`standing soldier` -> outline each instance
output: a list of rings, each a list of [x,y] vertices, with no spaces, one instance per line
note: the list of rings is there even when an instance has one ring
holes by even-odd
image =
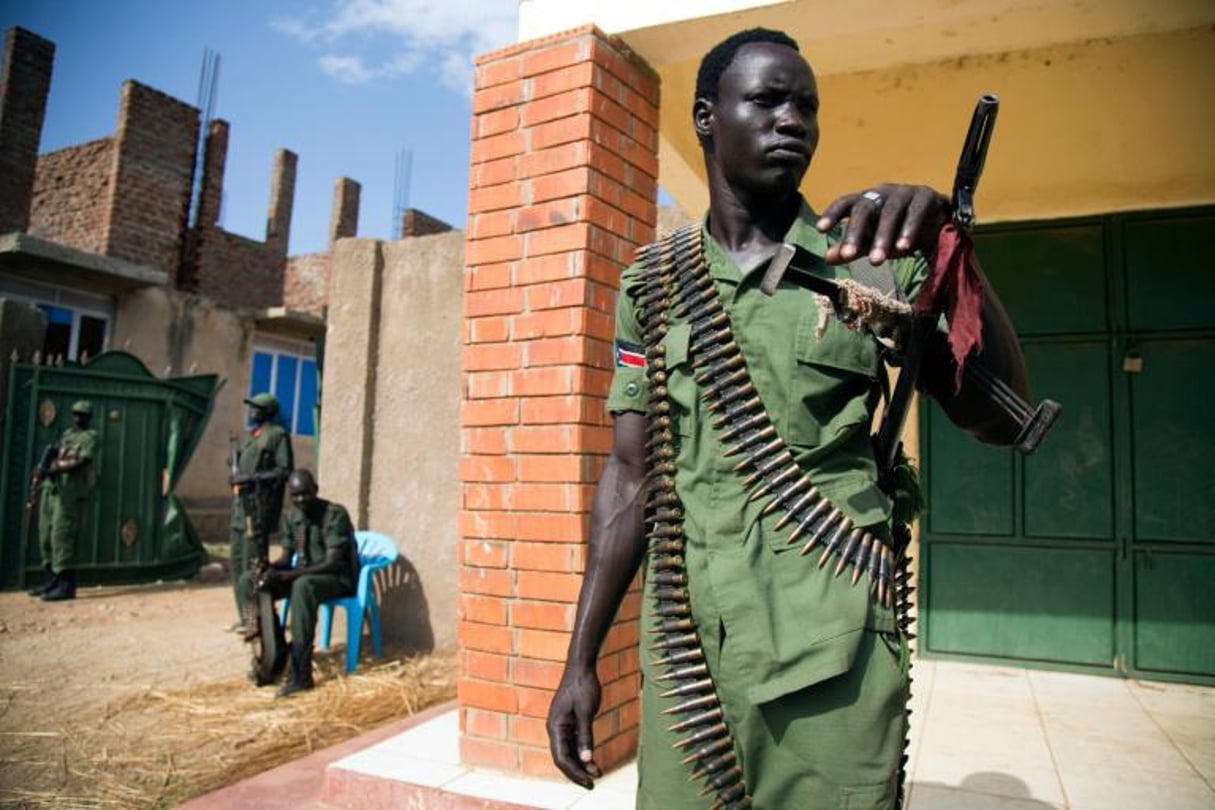
[[[73,569],[76,546],[85,526],[96,477],[95,460],[98,442],[98,432],[89,428],[93,410],[92,404],[85,399],[73,403],[71,410],[74,425],[65,429],[58,444],[54,460],[46,467],[39,466],[33,473],[35,481],[41,490],[39,517],[39,536],[42,561],[51,578],[44,587],[31,591],[31,595],[40,596],[45,602],[75,599],[76,583]]]
[[[279,411],[279,403],[271,393],[263,392],[243,401],[249,406],[249,417],[253,425],[250,438],[240,449],[234,461],[230,481],[234,495],[231,524],[231,558],[234,590],[237,606],[237,620],[230,629],[236,632],[244,626],[243,612],[245,608],[239,586],[240,576],[252,565],[253,561],[267,552],[269,535],[279,524],[283,504],[285,484],[293,468],[293,452],[289,434],[274,421]],[[261,548],[251,547],[247,536],[249,519],[253,522],[253,539]]]

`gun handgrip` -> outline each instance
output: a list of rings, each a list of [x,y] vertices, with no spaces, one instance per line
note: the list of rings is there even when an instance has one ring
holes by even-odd
[[[1045,398],[1037,407],[1017,438],[1015,445],[1018,451],[1026,455],[1034,453],[1042,441],[1053,426],[1062,412],[1062,407],[1058,402]]]

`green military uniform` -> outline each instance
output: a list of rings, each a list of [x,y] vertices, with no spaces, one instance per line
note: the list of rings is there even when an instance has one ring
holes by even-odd
[[[893,804],[898,761],[905,730],[906,650],[890,609],[883,607],[862,584],[852,587],[848,576],[833,577],[833,566],[819,569],[817,553],[799,555],[800,544],[786,544],[793,527],[773,528],[780,514],[760,515],[766,500],[748,502],[748,493],[710,422],[692,374],[689,353],[690,324],[675,318],[663,339],[677,455],[675,485],[684,506],[685,557],[693,613],[749,792],[756,808],[889,808]],[[819,309],[813,294],[785,280],[771,298],[758,289],[768,261],[743,272],[705,230],[703,236],[706,262],[760,398],[798,464],[825,496],[859,527],[888,540],[891,503],[877,485],[877,469],[870,437],[872,415],[880,397],[881,362],[875,340],[828,317],[821,337],[815,337]],[[680,700],[660,698],[653,653],[643,649],[642,727],[639,757],[638,808],[708,807],[712,797],[701,797],[667,728],[676,719],[660,713]],[[805,203],[784,241],[798,248],[793,263],[828,277],[847,277],[848,268],[827,266],[821,258],[833,240],[814,229],[815,215]],[[636,264],[622,275],[616,322],[618,350],[637,351],[643,342],[634,299],[642,269]],[[618,361],[607,405],[612,413],[647,410],[648,398],[644,368]],[[928,271],[923,260],[893,262],[896,281],[910,293]],[[647,604],[652,598],[652,583],[646,582]]]
[[[256,428],[239,452],[237,474],[243,476],[271,472],[279,473],[274,481],[259,485],[267,488],[264,498],[265,508],[263,518],[267,533],[278,526],[281,518],[286,480],[294,468],[293,452],[289,434],[279,425],[267,421]],[[255,553],[246,543],[246,511],[243,498],[237,494],[233,500],[230,525],[231,531],[230,550],[234,583],[238,583],[242,572],[246,571],[250,562],[250,555]],[[238,612],[243,608],[238,586],[236,592]]]
[[[41,484],[39,515],[39,540],[43,562],[50,565],[52,573],[59,574],[74,568],[75,550],[87,523],[90,499],[95,485],[96,475],[95,462],[98,446],[98,434],[96,430],[71,426],[65,429],[58,444],[57,461],[66,462],[81,460],[87,462],[73,469],[59,472],[43,480]]]
[[[318,498],[316,519],[291,506],[284,516],[284,531],[281,542],[284,554],[294,558],[292,568],[312,567],[324,561],[327,549],[341,549],[346,561],[338,573],[304,575],[271,591],[275,599],[290,596],[290,625],[292,642],[300,642],[310,649],[314,638],[319,605],[322,601],[354,594],[357,582],[358,556],[353,525],[344,506]],[[238,600],[250,596],[252,586],[248,571],[238,581]]]

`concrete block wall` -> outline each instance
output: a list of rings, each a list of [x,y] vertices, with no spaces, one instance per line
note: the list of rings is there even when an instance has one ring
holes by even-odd
[[[118,127],[114,137],[116,157],[105,254],[110,256],[166,270],[174,278],[179,272],[191,194],[200,112],[194,107],[137,82],[128,81],[123,84]]]
[[[38,160],[30,208],[28,230],[31,234],[97,255],[105,251],[115,155],[113,139],[108,137],[42,155]]]
[[[564,661],[586,556],[592,494],[611,444],[610,418],[604,406],[613,368],[614,303],[620,272],[640,245],[653,239],[656,216],[658,80],[649,67],[591,26],[481,56],[476,72],[465,283],[461,464],[459,658],[460,751],[464,763],[540,775],[555,775],[543,722]],[[604,643],[598,669],[605,690],[596,729],[597,760],[607,768],[632,756],[637,741],[639,596],[635,583]]]
[[[21,232],[28,230],[30,202],[54,59],[54,44],[24,29],[14,27],[8,29],[5,36],[3,61],[0,65],[0,233]]]

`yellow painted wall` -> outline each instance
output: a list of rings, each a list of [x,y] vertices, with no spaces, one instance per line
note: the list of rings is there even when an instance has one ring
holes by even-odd
[[[927,183],[947,192],[975,100],[983,92],[995,92],[1001,99],[1000,113],[977,204],[981,222],[1051,218],[1116,211],[1215,203],[1215,27],[1079,43],[852,74],[820,76],[822,143],[803,187],[810,201],[819,208],[840,193],[885,180]],[[690,130],[690,109],[696,64],[681,63],[663,68],[663,185],[687,211],[700,211],[706,202],[699,149]]]

